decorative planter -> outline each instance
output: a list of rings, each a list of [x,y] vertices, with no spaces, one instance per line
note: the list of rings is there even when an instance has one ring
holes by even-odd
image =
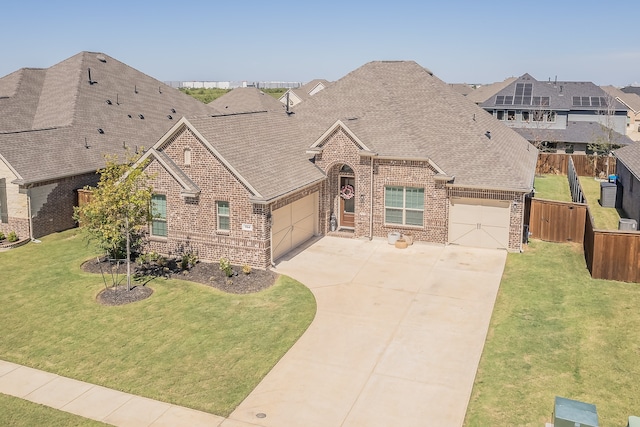
[[[388,244],[395,244],[397,240],[401,238],[401,233],[399,232],[390,232],[388,235]]]
[[[399,239],[395,241],[395,247],[400,249],[404,249],[408,247],[408,244],[406,240],[402,239]]]
[[[401,238],[406,241],[408,245],[412,245],[413,243],[413,237],[411,234],[407,234],[403,233],[402,234]]]

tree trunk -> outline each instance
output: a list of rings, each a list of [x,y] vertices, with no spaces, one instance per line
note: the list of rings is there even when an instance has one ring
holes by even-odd
[[[126,251],[127,273],[127,291],[131,291],[131,278],[130,255],[130,237],[129,226],[128,215],[125,219],[126,243]]]

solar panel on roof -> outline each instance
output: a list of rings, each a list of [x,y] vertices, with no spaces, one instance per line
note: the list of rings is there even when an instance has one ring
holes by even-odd
[[[581,98],[578,96],[574,96],[573,99],[573,106],[581,106]]]
[[[497,105],[501,105],[504,104],[504,96],[496,96],[496,103]]]
[[[503,102],[507,105],[512,105],[513,103],[513,96],[505,96],[504,99],[505,97],[505,102]]]

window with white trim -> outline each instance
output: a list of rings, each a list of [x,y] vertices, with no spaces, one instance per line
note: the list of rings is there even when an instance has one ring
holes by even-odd
[[[220,231],[230,231],[230,209],[228,201],[216,201],[217,229]]]
[[[396,186],[385,186],[385,224],[394,224],[410,226],[423,226],[424,208],[424,188],[420,188]]]
[[[159,195],[157,194],[152,196],[151,203],[152,220],[151,227],[151,235],[161,237],[167,237],[167,210],[166,195]]]

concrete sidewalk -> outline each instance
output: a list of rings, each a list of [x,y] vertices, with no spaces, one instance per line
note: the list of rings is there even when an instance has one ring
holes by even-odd
[[[0,360],[0,392],[81,416],[87,418],[122,427],[135,427],[220,426],[224,418],[210,414],[118,391]]]

